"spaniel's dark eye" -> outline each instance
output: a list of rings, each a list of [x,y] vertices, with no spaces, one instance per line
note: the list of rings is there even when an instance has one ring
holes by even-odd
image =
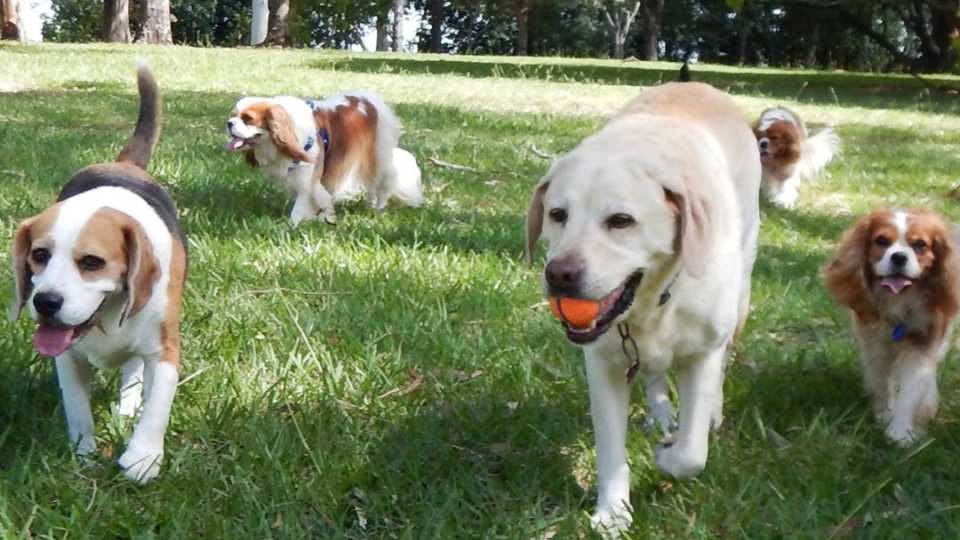
[[[244,113],[240,115],[241,120],[245,123],[248,124],[251,122],[252,118],[248,113]]]
[[[105,260],[99,257],[91,255],[86,255],[79,259],[77,262],[78,267],[83,271],[94,271],[102,269],[106,264]]]
[[[607,218],[605,223],[608,229],[621,229],[626,228],[636,223],[636,221],[629,215],[622,213],[617,213]]]
[[[555,208],[549,211],[549,217],[555,222],[560,224],[564,224],[567,219],[567,210],[560,208]]]
[[[50,251],[45,248],[37,248],[31,251],[31,257],[34,262],[39,265],[44,265],[48,262],[51,257]]]
[[[923,240],[918,240],[912,243],[912,247],[917,254],[921,254],[925,251],[927,247],[927,243]]]
[[[874,241],[877,246],[883,247],[887,247],[891,245],[891,240],[885,236],[881,235],[876,237]]]

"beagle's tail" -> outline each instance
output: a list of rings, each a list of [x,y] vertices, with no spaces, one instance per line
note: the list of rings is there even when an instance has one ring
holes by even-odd
[[[161,99],[157,83],[149,67],[145,61],[141,60],[138,63],[138,76],[137,80],[140,99],[139,115],[135,129],[115,161],[130,163],[146,171],[153,149],[159,137],[162,117],[161,108]]]

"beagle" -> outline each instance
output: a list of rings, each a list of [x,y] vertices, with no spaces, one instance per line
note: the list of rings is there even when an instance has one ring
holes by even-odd
[[[55,358],[70,440],[79,455],[88,455],[97,451],[90,402],[91,368],[122,368],[118,414],[129,417],[140,414],[129,445],[118,461],[127,477],[143,484],[158,476],[164,451],[164,436],[179,376],[179,321],[187,261],[186,240],[178,222],[176,208],[169,194],[145,172],[160,131],[161,105],[157,84],[148,67],[141,65],[138,71],[140,108],[137,126],[115,162],[92,165],[77,172],[60,193],[54,205],[21,223],[15,234],[13,249],[13,272],[15,279],[15,298],[10,315],[16,320],[25,306],[37,326],[32,342],[38,354]]]

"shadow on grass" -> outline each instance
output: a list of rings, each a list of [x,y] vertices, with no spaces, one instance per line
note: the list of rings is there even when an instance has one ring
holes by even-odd
[[[960,87],[956,84],[947,85],[931,91],[917,78],[839,72],[805,71],[765,73],[761,72],[716,70],[706,66],[692,66],[692,80],[708,83],[736,94],[764,96],[785,100],[798,100],[824,104],[851,105],[881,108],[911,105],[934,110],[955,110],[957,105],[954,94]],[[312,65],[317,68],[372,73],[449,74],[480,78],[496,77],[604,84],[648,86],[677,80],[680,65],[666,69],[639,62],[616,65],[596,64],[514,63],[467,57],[455,60],[349,56],[322,59]]]

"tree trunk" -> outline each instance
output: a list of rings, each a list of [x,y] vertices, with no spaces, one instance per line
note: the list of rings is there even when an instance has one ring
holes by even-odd
[[[289,26],[290,0],[269,0],[269,12],[268,31],[265,43],[267,44],[285,47],[290,45]]]
[[[269,22],[269,9],[268,0],[252,0],[251,5],[251,10],[252,14],[251,21],[250,45],[254,46],[262,44],[266,39]]]
[[[403,29],[402,25],[405,8],[405,0],[393,0],[393,16],[391,33],[392,43],[392,50],[398,52],[403,49]]]
[[[645,0],[643,3],[645,36],[643,56],[645,60],[652,61],[658,61],[659,46],[659,34],[664,4],[664,0]],[[629,30],[630,22],[627,22],[624,35],[624,40]],[[632,23],[632,16],[630,20]]]
[[[815,22],[810,41],[810,45],[807,51],[804,67],[811,69],[817,68],[817,51],[819,43],[820,29],[820,24]]]
[[[141,36],[138,41],[143,43],[158,44],[171,44],[172,40],[170,6],[169,0],[144,0],[143,5],[143,24]]]
[[[518,31],[517,38],[516,54],[519,56],[526,56],[528,53],[529,31],[529,15],[531,7],[531,0],[513,0],[513,7]]]
[[[128,43],[131,41],[129,21],[129,4],[128,0],[104,0],[103,29],[103,39],[108,42],[123,43]]]
[[[624,46],[631,26],[641,6],[641,1],[636,1],[632,9],[624,7],[616,11],[615,15],[611,15],[610,10],[603,8],[603,12],[607,23],[610,28],[614,38],[614,56],[618,59],[623,59],[625,51]],[[662,0],[654,0],[660,3],[662,8]]]
[[[18,39],[20,34],[17,14],[18,0],[0,0],[0,38],[5,39]]]
[[[389,13],[385,13],[377,16],[376,33],[376,45],[375,47],[376,51],[388,51],[388,39],[389,35],[388,30],[388,21]]]
[[[430,14],[429,19],[431,26],[429,48],[429,52],[438,53],[442,53],[443,19],[443,0],[429,0],[428,6]]]
[[[737,65],[742,66],[746,63],[747,46],[750,28],[750,22],[748,10],[749,0],[744,0],[742,5],[738,14],[738,33],[737,56]]]

